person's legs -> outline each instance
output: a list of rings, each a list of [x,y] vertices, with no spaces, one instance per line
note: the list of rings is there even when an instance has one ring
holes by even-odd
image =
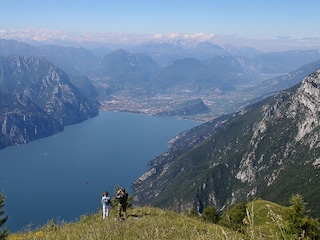
[[[122,204],[122,209],[125,220],[127,216],[126,214],[126,210],[127,206],[124,204],[123,206]]]
[[[106,217],[109,217],[110,210],[110,206],[108,206],[110,205],[106,206]]]
[[[119,202],[118,209],[118,218],[122,218],[121,217],[122,213],[121,215],[122,211],[122,206]]]
[[[102,215],[103,213],[103,219],[107,218],[106,217],[106,209],[107,209],[105,205],[103,205],[102,211],[103,209],[102,213],[103,211]]]

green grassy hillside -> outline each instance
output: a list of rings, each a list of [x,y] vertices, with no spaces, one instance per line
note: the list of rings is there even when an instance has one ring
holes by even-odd
[[[230,229],[205,220],[202,216],[190,213],[179,213],[172,211],[149,207],[135,207],[128,210],[128,216],[126,220],[116,220],[116,210],[112,209],[111,216],[107,219],[103,220],[100,213],[87,216],[82,216],[78,222],[68,223],[57,225],[52,222],[50,222],[36,230],[20,233],[10,234],[8,240],[48,239],[46,240],[68,239],[72,240],[87,239],[183,239],[285,239],[291,239],[284,235],[284,221],[282,216],[287,208],[267,201],[257,200],[247,204],[247,213],[243,221],[243,233],[234,231]]]

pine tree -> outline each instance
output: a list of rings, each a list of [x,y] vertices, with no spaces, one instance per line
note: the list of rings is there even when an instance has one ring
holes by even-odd
[[[2,209],[4,206],[4,197],[0,191],[0,230],[2,226],[7,220],[8,218],[8,216],[4,217],[1,216],[4,214],[4,210]],[[2,229],[4,230],[0,231],[0,240],[6,239],[6,238],[8,234],[6,229]]]
[[[296,194],[291,197],[290,202],[291,206],[287,210],[287,221],[286,228],[287,232],[297,239],[320,239],[320,223],[318,220],[305,215],[306,213],[306,203],[304,200],[303,196],[299,194]]]

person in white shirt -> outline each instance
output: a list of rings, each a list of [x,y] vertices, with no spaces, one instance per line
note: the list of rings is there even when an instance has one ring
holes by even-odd
[[[108,216],[109,218],[110,209],[110,205],[111,201],[109,195],[108,191],[104,192],[102,198],[101,197],[102,209],[103,219],[107,218]]]

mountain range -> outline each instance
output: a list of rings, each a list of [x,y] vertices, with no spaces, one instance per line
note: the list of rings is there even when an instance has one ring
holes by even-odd
[[[320,124],[320,70],[317,70],[296,85],[276,95],[244,108],[239,112],[228,115],[224,115],[180,134],[173,139],[169,150],[149,162],[150,169],[133,183],[135,203],[146,205],[151,205],[164,208],[173,208],[177,210],[194,209],[201,212],[205,206],[211,205],[221,210],[238,202],[261,198],[284,204],[291,195],[298,193],[304,196],[309,208],[316,217],[320,215],[319,199],[320,169],[320,139],[319,134]]]
[[[294,71],[304,65],[313,63],[320,59],[320,53],[315,50],[300,50],[264,53],[253,48],[236,48],[229,46],[224,48],[209,42],[204,42],[189,46],[176,42],[153,42],[145,43],[134,46],[122,46],[128,49],[114,49],[101,47],[96,49],[89,49],[51,45],[45,45],[35,46],[13,40],[0,39],[0,56],[6,57],[12,55],[43,57],[64,71],[68,75],[70,80],[87,78],[94,86],[100,102],[105,102],[104,106],[108,109],[108,104],[118,102],[110,108],[121,110],[121,106],[126,102],[132,102],[137,106],[144,106],[139,109],[133,109],[134,112],[146,112],[145,108],[160,110],[155,113],[174,111],[174,107],[191,99],[201,99],[211,111],[195,113],[187,117],[199,120],[206,120],[224,114],[236,111],[251,100],[255,101],[266,94],[277,92],[284,88],[272,89],[270,82],[263,81]],[[172,109],[160,109],[164,105]],[[305,77],[312,72],[304,71]],[[117,101],[122,98],[122,102]]]

